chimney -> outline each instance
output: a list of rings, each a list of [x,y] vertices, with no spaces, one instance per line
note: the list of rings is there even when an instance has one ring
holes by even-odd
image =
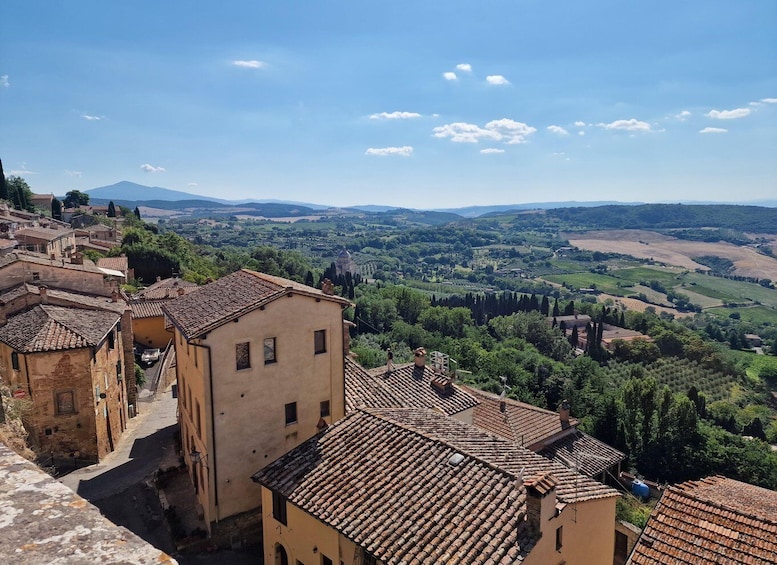
[[[570,411],[570,403],[565,398],[562,402],[559,408],[559,412],[560,420],[562,428],[568,428],[570,424],[569,425]]]
[[[334,285],[331,280],[330,281],[328,278],[323,280],[322,285],[322,292],[326,295],[333,295],[334,293]]]
[[[527,493],[526,503],[527,509],[526,525],[531,535],[538,537],[542,535],[542,525],[548,521],[556,515],[556,492],[557,480],[550,474],[546,474],[524,480]]]
[[[156,282],[160,282],[161,280],[161,276],[157,275],[156,280]]]
[[[177,291],[177,295],[179,296],[183,296],[185,293],[185,291],[183,287],[178,287]]]
[[[39,291],[41,304],[48,304],[47,290],[47,286],[43,285],[39,287]]]
[[[423,347],[419,347],[414,350],[414,362],[415,366],[422,369],[425,367],[426,355],[426,351]]]
[[[114,303],[118,302],[118,297],[119,295],[117,291],[115,290],[113,290],[111,294],[111,301]]]

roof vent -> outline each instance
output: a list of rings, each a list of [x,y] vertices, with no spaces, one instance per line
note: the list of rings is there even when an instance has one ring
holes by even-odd
[[[461,463],[464,459],[464,455],[460,453],[455,453],[448,459],[448,464],[455,467],[460,465]]]

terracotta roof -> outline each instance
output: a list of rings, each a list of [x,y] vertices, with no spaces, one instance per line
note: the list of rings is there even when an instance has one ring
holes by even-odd
[[[6,324],[0,328],[0,340],[16,350],[25,353],[62,350],[95,346],[100,343],[108,332],[119,319],[119,314],[113,312],[47,305],[38,305],[23,313],[9,317]]]
[[[63,305],[95,309],[107,310],[121,314],[126,310],[127,304],[122,299],[115,302],[110,298],[67,291],[48,287],[47,292],[49,300],[55,305],[63,306]],[[15,287],[6,290],[0,293],[0,304],[7,303],[15,299],[28,294],[40,296],[40,286],[29,283],[23,283]]]
[[[475,408],[473,423],[478,427],[495,434],[513,441],[519,445],[535,450],[542,448],[547,441],[577,425],[579,420],[570,417],[569,426],[563,427],[558,413],[536,407],[532,405],[507,398],[505,402],[505,412],[500,411],[500,400],[498,395],[490,393],[470,387],[463,387],[481,403]]]
[[[44,254],[17,250],[1,257],[0,258],[0,268],[10,265],[18,261],[21,262],[40,265],[94,273],[102,276],[104,274],[91,261],[81,265],[72,263],[65,259],[60,258],[52,260]]]
[[[121,257],[106,257],[98,259],[97,264],[98,267],[110,269],[125,272],[128,270],[128,258],[125,256]]]
[[[74,234],[73,230],[62,230],[42,228],[24,228],[18,230],[14,233],[14,237],[18,240],[21,240],[29,238],[51,241]]]
[[[593,477],[598,475],[607,469],[621,462],[626,457],[623,453],[600,441],[576,429],[574,432],[559,439],[548,445],[538,453],[543,456],[552,459],[570,468],[574,468],[586,476]]]
[[[196,284],[191,286],[181,287],[162,287],[154,289],[148,288],[141,291],[133,295],[133,298],[139,300],[153,300],[172,299],[177,298],[183,294],[188,294],[195,291],[199,288]]]
[[[159,280],[149,286],[141,292],[146,292],[166,288],[176,288],[180,287],[187,288],[196,288],[199,286],[192,282],[187,281],[177,277],[172,277]]]
[[[383,368],[367,371],[352,359],[346,357],[345,367],[346,411],[352,411],[360,407],[381,408],[394,408],[405,407],[438,409],[448,415],[453,415],[474,407],[479,401],[462,389],[452,384],[448,392],[441,391],[430,384],[435,375],[433,370],[430,366],[422,370],[416,369],[413,363],[398,366],[388,375]]]
[[[245,268],[199,288],[196,291],[164,304],[163,310],[188,339],[200,336],[238,317],[248,313],[290,292],[314,297],[339,303],[344,306],[350,305],[349,301],[338,296],[328,295],[317,289],[289,280],[260,273]]]
[[[469,453],[517,476],[522,474],[525,480],[541,475],[552,474],[558,482],[557,495],[562,502],[581,501],[619,496],[618,492],[610,487],[582,475],[563,465],[517,445],[509,440],[494,435],[454,418],[447,417],[427,409],[396,409],[366,409],[371,413],[403,426],[411,428],[426,436],[448,443],[461,451]]]
[[[162,317],[164,314],[162,310],[162,305],[166,302],[163,300],[134,300],[129,303],[132,310],[132,316],[136,319],[141,319],[155,317]]]
[[[461,462],[453,464],[450,457],[461,452],[457,448],[367,410],[357,410],[264,468],[252,477],[256,482],[286,497],[288,501],[339,532],[386,564],[405,563],[514,563],[522,561],[531,546],[524,523],[526,493],[516,476],[467,453]],[[452,419],[438,414],[437,418]]]
[[[715,476],[697,481],[691,481],[667,488],[654,510],[627,563],[635,565],[656,565],[668,563],[706,564],[710,563],[751,564],[777,563],[777,492],[719,476]]]

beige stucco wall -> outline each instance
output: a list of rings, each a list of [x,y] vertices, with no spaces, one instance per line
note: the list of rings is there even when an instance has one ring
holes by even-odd
[[[525,561],[525,565],[553,565],[563,563],[570,565],[608,565],[613,562],[614,544],[615,497],[566,505],[559,515],[548,520],[544,519],[542,525],[542,536]],[[556,531],[559,526],[563,526],[563,544],[560,550],[556,551]]]
[[[20,370],[12,370],[10,347],[0,343],[0,366],[3,379],[10,382],[12,391],[22,391],[32,404],[28,420],[33,442],[39,452],[64,458],[71,457],[76,451],[81,459],[99,460],[112,450],[127,424],[125,380],[117,380],[117,363],[121,358],[120,340],[114,349],[109,349],[105,341],[94,354],[94,363],[91,348],[26,354],[19,354]],[[74,390],[76,410],[75,414],[57,414],[55,402],[56,393]],[[106,393],[106,399],[98,398],[100,393]]]
[[[187,445],[193,438],[197,451],[208,454],[207,468],[198,469],[210,481],[209,488],[199,494],[207,522],[213,522],[260,506],[260,490],[250,477],[263,467],[316,433],[320,415],[320,401],[330,401],[330,416],[324,419],[330,424],[344,416],[344,381],[342,308],[337,303],[294,294],[278,299],[240,318],[237,322],[231,321],[214,330],[200,341],[201,347],[181,341],[178,333],[175,340],[179,385],[179,402],[185,451],[192,451]],[[235,345],[244,342],[250,343],[250,369],[236,370]],[[276,337],[276,363],[265,364],[263,352],[264,338]],[[314,354],[314,330],[326,330],[326,353]],[[285,425],[285,404],[297,402],[297,423]],[[210,407],[210,380],[207,376],[209,366],[213,371],[213,412]],[[201,435],[196,434],[196,414],[199,401]]]
[[[0,290],[12,287],[25,282],[36,284],[46,284],[52,287],[57,288],[102,296],[110,296],[112,291],[118,289],[118,282],[105,277],[101,272],[92,272],[75,268],[63,268],[63,259],[57,259],[44,264],[40,264],[22,261],[16,261],[0,269]],[[36,279],[34,273],[38,274]]]
[[[148,348],[159,348],[164,349],[173,337],[173,333],[165,328],[164,316],[144,318],[135,318],[132,323],[135,340],[138,343]]]

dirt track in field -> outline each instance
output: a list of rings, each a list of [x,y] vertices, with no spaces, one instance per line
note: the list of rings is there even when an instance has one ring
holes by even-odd
[[[717,256],[731,260],[735,267],[735,274],[744,276],[777,280],[777,259],[760,254],[754,248],[737,246],[726,242],[700,242],[683,240],[645,230],[606,230],[561,235],[569,239],[570,244],[579,248],[594,251],[620,253],[686,268],[707,270],[708,268],[695,262],[690,258],[707,255]]]
[[[616,305],[621,306],[630,311],[644,312],[647,307],[652,307],[657,312],[664,312],[672,314],[676,317],[692,316],[695,314],[691,312],[680,312],[676,309],[647,303],[637,299],[622,297],[606,294],[599,294],[597,297],[598,302],[604,302],[608,299],[612,299]]]

